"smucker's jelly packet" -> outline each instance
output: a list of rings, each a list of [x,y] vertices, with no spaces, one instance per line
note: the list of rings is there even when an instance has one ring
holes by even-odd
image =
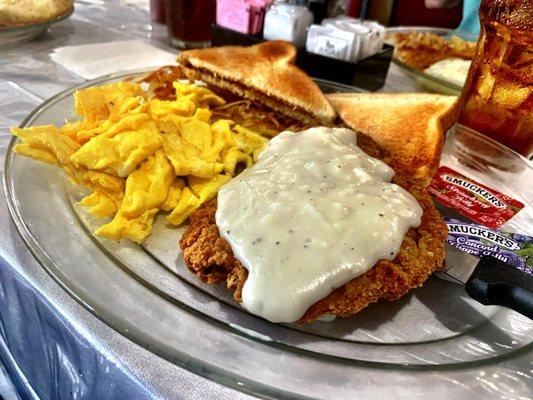
[[[456,211],[462,215],[476,222],[493,229],[497,229],[509,220],[521,210],[524,208],[524,204],[519,201],[499,192],[494,189],[484,185],[446,166],[440,166],[428,189],[429,193],[440,203]]]
[[[521,270],[533,276],[533,237],[521,234],[498,231],[486,228],[476,224],[454,219],[444,218],[448,228],[447,243],[456,248],[479,258],[484,255],[489,255],[516,267]]]

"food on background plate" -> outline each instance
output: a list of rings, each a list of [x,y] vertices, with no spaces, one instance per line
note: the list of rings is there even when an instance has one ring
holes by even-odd
[[[465,83],[471,63],[471,61],[457,58],[448,58],[436,62],[424,70],[425,73],[434,77],[451,83],[459,87],[463,87]]]
[[[438,35],[431,33],[413,31],[406,33],[396,32],[387,34],[387,39],[395,45],[395,55],[399,60],[412,67],[422,71],[437,62],[445,59],[456,58],[467,60],[471,60],[474,55],[477,43],[465,40],[455,35],[448,39]]]
[[[422,285],[431,274],[442,267],[446,229],[425,188],[439,161],[444,132],[452,124],[455,107],[455,98],[436,95],[405,95],[405,103],[401,95],[387,94],[336,95],[332,103],[346,125],[357,131],[357,146],[370,156],[384,161],[395,169],[392,182],[413,195],[423,211],[419,227],[408,229],[393,259],[382,259],[367,271],[343,284],[326,286],[326,296],[313,304],[298,318],[299,322],[311,322],[326,315],[348,316],[358,312],[370,304],[381,299],[392,301],[400,298],[411,289]],[[241,261],[239,254],[222,236],[232,234],[226,230],[221,237],[216,218],[218,202],[214,199],[206,203],[190,216],[190,224],[180,243],[187,266],[205,282],[214,284],[225,281],[237,301],[243,301],[243,292],[249,273]],[[403,104],[403,113],[400,118],[390,118],[389,108],[400,111]],[[287,230],[300,227],[288,218],[282,221]],[[318,231],[309,239],[320,242],[322,231]],[[363,116],[367,124],[359,126],[358,116]],[[275,238],[268,238],[272,247],[278,246]],[[311,200],[301,210],[314,208]],[[371,228],[361,229],[369,235],[375,234]],[[323,174],[316,178],[327,184]],[[322,168],[328,168],[329,164],[326,159]],[[343,213],[344,207],[340,203],[339,212]],[[351,237],[344,239],[349,246]],[[250,247],[256,238],[251,236]],[[310,168],[316,166],[311,161]],[[377,144],[380,139],[384,145]]]
[[[0,0],[0,30],[10,28],[20,27],[26,25],[35,24],[55,19],[68,12],[73,6],[73,0]]]

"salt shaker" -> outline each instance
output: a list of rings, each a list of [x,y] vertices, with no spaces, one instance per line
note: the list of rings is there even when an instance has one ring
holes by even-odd
[[[302,47],[305,45],[308,27],[313,23],[313,14],[305,6],[306,0],[292,0],[288,2],[276,1],[266,14],[264,25],[264,39],[273,40],[277,39],[289,41],[295,44],[296,47]]]

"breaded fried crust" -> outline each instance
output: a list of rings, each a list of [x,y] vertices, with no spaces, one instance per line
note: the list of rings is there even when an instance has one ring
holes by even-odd
[[[404,239],[397,257],[391,262],[382,260],[366,273],[354,279],[311,306],[299,322],[311,322],[326,314],[346,316],[359,312],[368,305],[381,299],[392,301],[400,298],[411,289],[420,286],[435,271],[442,268],[444,255],[444,241],[447,233],[446,228],[427,191],[417,182],[412,183],[409,176],[397,174],[392,181],[408,191],[416,198],[423,210],[421,225],[415,229],[410,229]],[[247,270],[234,256],[230,246],[220,235],[215,221],[216,199],[212,199],[190,216],[190,223],[180,242],[185,262],[191,271],[200,277],[202,281],[213,284],[225,281],[228,288],[234,291],[234,299],[241,301],[242,289],[247,277]],[[357,143],[369,154],[390,163],[389,158],[372,140],[360,135]]]

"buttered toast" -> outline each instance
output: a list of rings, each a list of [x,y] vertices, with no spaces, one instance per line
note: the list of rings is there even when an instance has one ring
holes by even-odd
[[[413,177],[422,180],[427,186],[433,176],[439,164],[445,132],[455,121],[457,97],[453,96],[445,96],[437,94],[421,93],[337,93],[326,96],[339,115],[345,125],[372,138],[376,143],[389,152],[393,161],[393,168],[413,174]]]
[[[421,181],[427,186],[432,178],[439,163],[446,130],[455,122],[457,97],[452,96],[418,93],[375,93],[371,94],[351,93],[326,95],[328,99],[345,125],[371,138],[381,147],[389,152],[392,158],[393,168],[412,174],[413,178]]]

